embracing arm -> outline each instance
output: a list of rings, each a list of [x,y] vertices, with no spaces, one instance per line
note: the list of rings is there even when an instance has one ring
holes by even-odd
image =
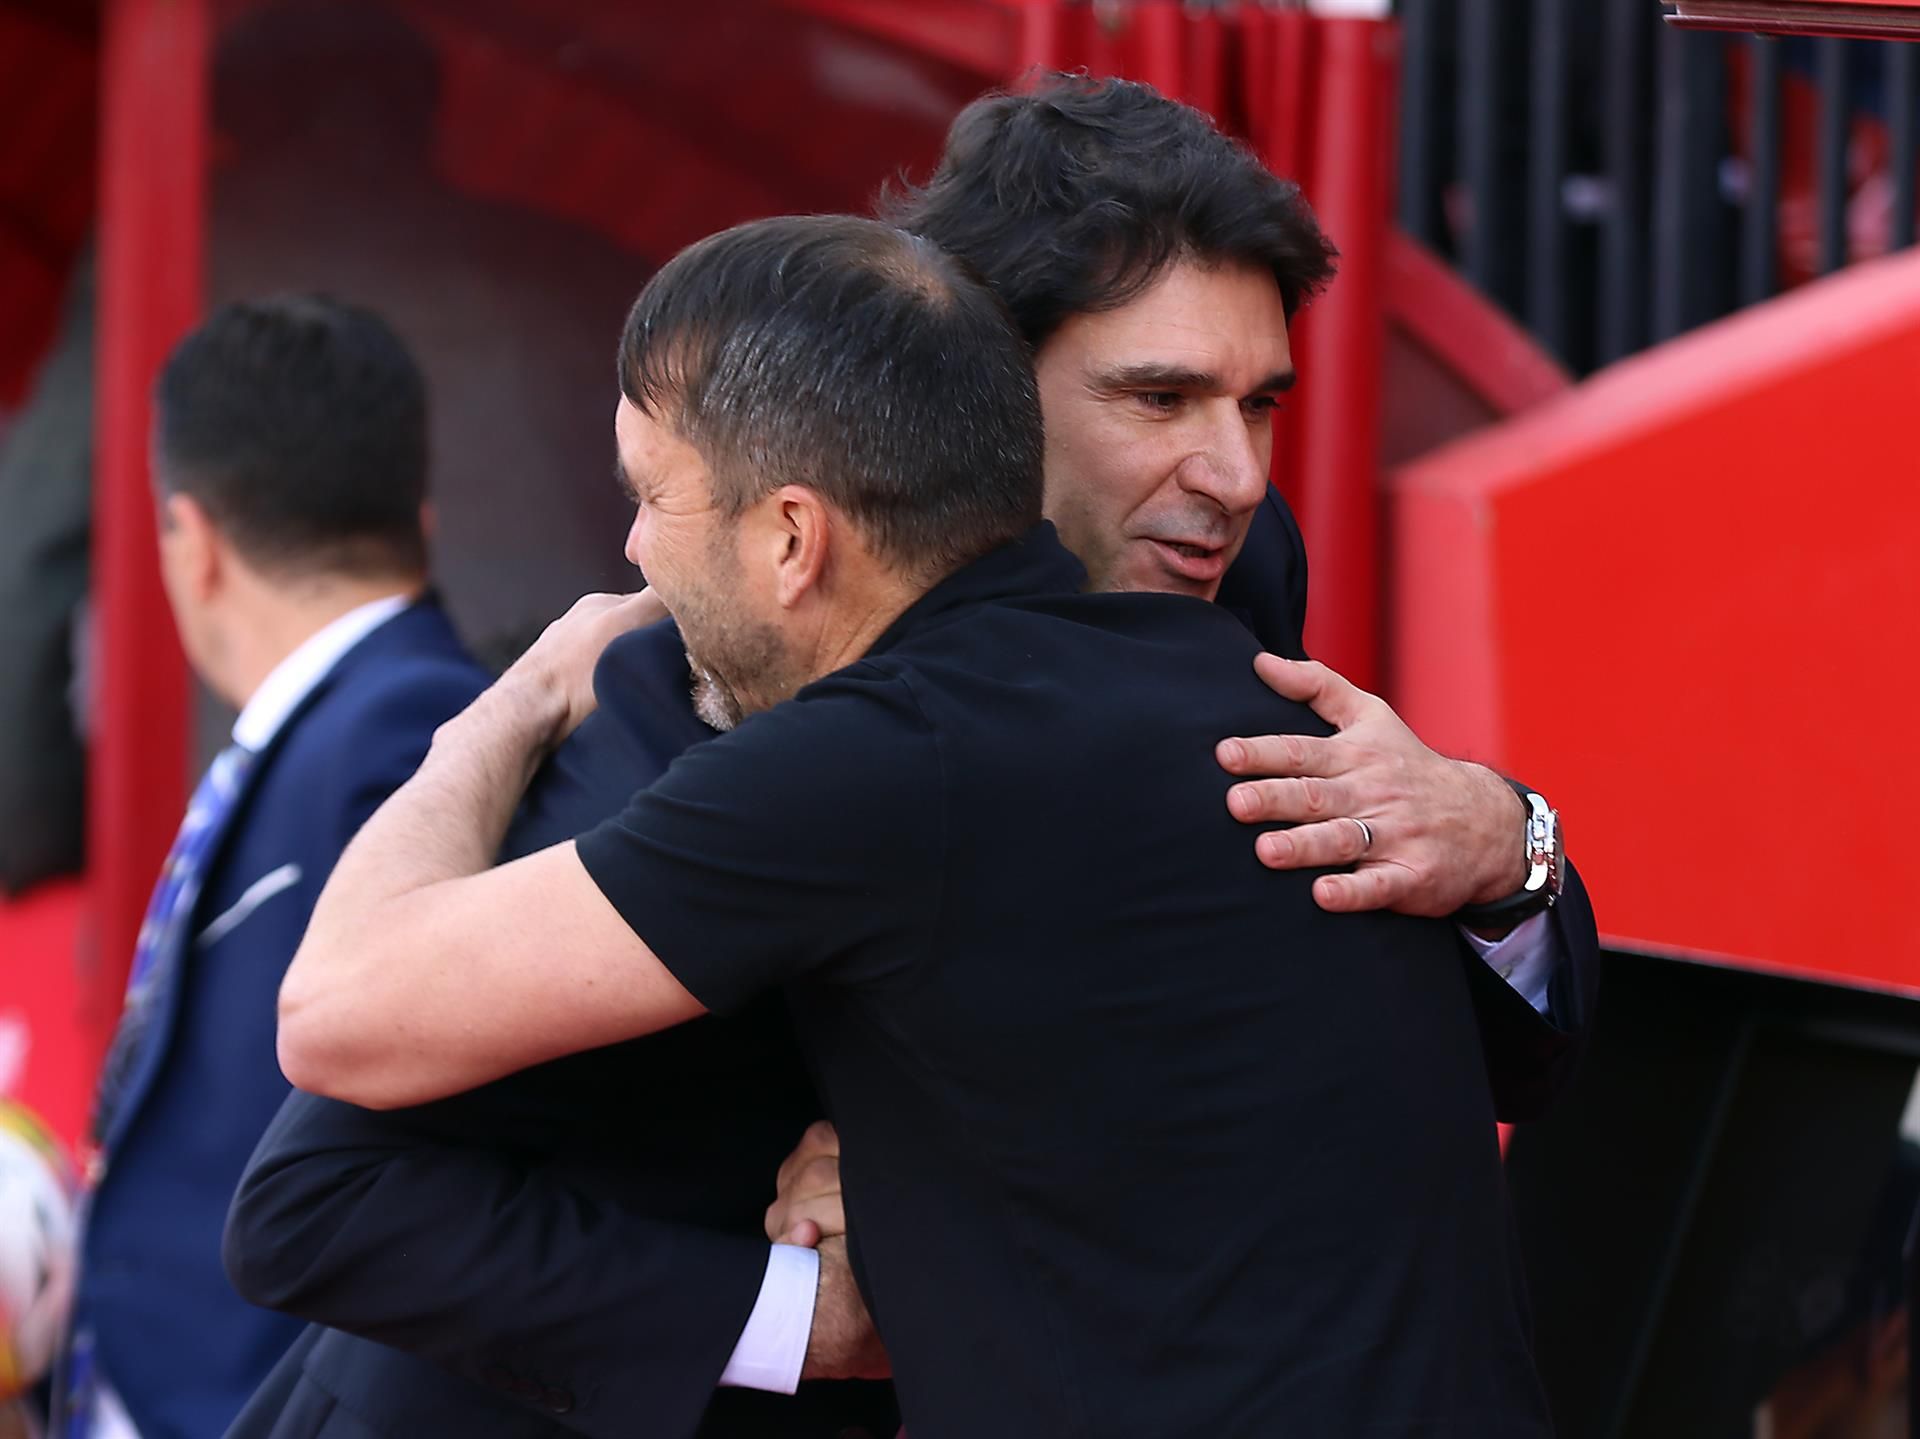
[[[888,1365],[847,1266],[834,1131],[817,1123],[781,1169],[767,1233],[776,1243],[820,1246],[817,1277],[807,1250],[775,1249],[759,1238],[651,1218],[549,1162],[512,1158],[500,1138],[516,1124],[514,1097],[489,1089],[422,1108],[377,1113],[295,1092],[269,1127],[243,1177],[228,1216],[222,1251],[230,1281],[246,1300],[419,1356],[464,1379],[517,1395],[528,1408],[588,1435],[627,1435],[638,1413],[661,1435],[692,1434],[719,1385],[793,1393],[798,1380],[885,1376]]]
[[[412,1352],[470,1381],[498,1387],[501,1373],[540,1380],[521,1386],[527,1406],[587,1434],[631,1433],[633,1413],[644,1413],[661,1434],[692,1434],[754,1306],[769,1256],[762,1240],[655,1220],[569,1184],[548,1165],[517,1162],[486,1143],[498,1110],[484,1092],[425,1109],[378,1114],[295,1092],[266,1132],[241,1182],[228,1218],[223,1254],[233,1286],[248,1301]],[[553,1415],[556,1397],[570,1404],[569,1413]]]
[[[1302,643],[1307,599],[1307,557],[1298,524],[1279,494],[1270,490],[1254,514],[1240,555],[1222,582],[1218,601],[1240,616],[1269,653],[1255,662],[1258,674],[1278,694],[1309,706],[1337,732],[1329,738],[1286,735],[1223,739],[1218,756],[1223,769],[1243,780],[1228,792],[1229,809],[1242,823],[1293,825],[1293,829],[1260,834],[1255,853],[1268,867],[1290,869],[1358,865],[1353,875],[1322,875],[1314,885],[1315,900],[1332,912],[1384,908],[1424,916],[1448,916],[1465,904],[1490,902],[1518,889],[1527,871],[1516,838],[1526,809],[1502,779],[1484,766],[1449,759],[1426,747],[1383,700],[1360,689],[1323,665],[1307,661]],[[1373,841],[1363,850],[1362,831],[1351,818],[1366,819]]]
[[[469,708],[441,727],[421,768],[380,808],[348,846],[324,888],[280,992],[279,1052],[282,1069],[298,1088],[370,1107],[391,1108],[441,1098],[540,1062],[681,1023],[704,1012],[604,898],[569,842],[492,869],[488,867],[536,764],[592,709],[591,665],[610,637],[652,617],[640,597],[593,596],[581,602]]]
[[[1307,704],[1338,732],[1331,736],[1281,735],[1227,738],[1219,745],[1218,760],[1229,773],[1244,777],[1228,791],[1229,810],[1244,823],[1294,825],[1258,835],[1254,847],[1261,862],[1277,870],[1355,865],[1353,873],[1321,875],[1314,883],[1315,900],[1335,913],[1381,909],[1431,917],[1448,917],[1463,906],[1501,898],[1521,888],[1527,868],[1521,834],[1526,808],[1506,781],[1485,766],[1447,758],[1427,748],[1382,699],[1359,689],[1320,663],[1291,661],[1269,654],[1256,659],[1255,670],[1277,694]],[[1369,845],[1354,817],[1366,820],[1372,838]]]
[[[1328,737],[1281,735],[1227,738],[1218,748],[1221,766],[1239,779],[1228,791],[1229,811],[1248,825],[1290,824],[1293,828],[1262,831],[1253,843],[1260,862],[1277,869],[1353,866],[1352,872],[1321,875],[1314,883],[1315,900],[1332,912],[1385,908],[1428,917],[1447,917],[1466,904],[1489,902],[1519,890],[1528,868],[1520,836],[1525,808],[1507,782],[1484,766],[1449,759],[1428,749],[1384,701],[1355,687],[1323,665],[1263,655],[1255,668],[1275,692],[1309,705],[1338,732]],[[1584,889],[1570,867],[1566,891],[1552,910],[1509,936],[1486,934],[1466,961],[1496,1103],[1504,1120],[1535,1118],[1571,1076],[1593,1008],[1599,969],[1597,932]]]

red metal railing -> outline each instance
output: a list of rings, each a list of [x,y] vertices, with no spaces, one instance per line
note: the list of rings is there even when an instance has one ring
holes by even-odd
[[[98,680],[88,814],[89,874],[97,953],[81,975],[87,1035],[97,1059],[110,1036],[142,913],[184,804],[188,727],[188,678],[159,577],[148,457],[151,383],[173,342],[195,322],[200,308],[207,132],[209,16],[204,0],[117,0],[107,11],[103,50],[96,445],[93,588]]]

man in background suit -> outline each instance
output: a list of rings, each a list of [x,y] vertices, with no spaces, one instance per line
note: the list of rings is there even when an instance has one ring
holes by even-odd
[[[297,1094],[267,1137],[237,1206],[228,1246],[241,1287],[264,1302],[422,1354],[582,1433],[621,1434],[642,1413],[661,1435],[685,1434],[746,1333],[759,1324],[787,1336],[792,1379],[852,1348],[833,1298],[844,1271],[833,1249],[795,1282],[782,1246],[759,1248],[762,1288],[737,1288],[737,1263],[714,1277],[732,1301],[661,1312],[665,1273],[681,1266],[683,1292],[701,1291],[700,1255],[619,1213],[562,1142],[535,1163],[512,1138],[490,1157],[437,1105],[406,1115],[371,1115]],[[1101,408],[1153,428],[1111,439],[1077,410],[1076,365],[1086,358],[1126,359],[1124,328],[1156,295],[1102,296],[1084,287],[1114,238],[1077,222],[1115,213],[1190,246],[1201,260],[1257,261],[1286,276],[1288,313],[1327,273],[1318,230],[1286,188],[1216,134],[1203,118],[1138,86],[1051,84],[1029,98],[989,97],[960,116],[939,178],[891,218],[964,254],[1009,303],[1040,358],[1049,432],[1048,510],[1106,588],[1181,588],[1234,609],[1272,651],[1301,657],[1307,570],[1297,524],[1266,482],[1265,418],[1280,388],[1262,371],[1231,394],[1197,393],[1190,374],[1098,397]],[[1385,707],[1326,678],[1318,681],[1352,723],[1324,772],[1379,838],[1372,871],[1419,877],[1420,888],[1388,897],[1398,906],[1436,914],[1520,882],[1521,805],[1494,775],[1426,752]],[[1566,1080],[1590,1006],[1597,962],[1592,916],[1576,880],[1559,906],[1529,919],[1484,961],[1462,949],[1502,1117],[1530,1118]],[[645,740],[652,774],[665,763],[656,741],[673,728],[658,694],[688,723],[685,664],[654,635],[616,640],[596,677],[602,709],[561,754],[563,761],[591,735],[625,728]],[[1228,574],[1205,583],[1142,579],[1111,562],[1127,546],[1129,515],[1103,500],[1174,495],[1211,514]],[[384,1421],[365,1432],[404,1434],[399,1395],[433,1392],[441,1376],[335,1333],[323,1337],[286,1386],[332,1384]],[[1352,862],[1359,827],[1339,818],[1294,830],[1294,865]],[[236,1433],[285,1439],[330,1431],[277,1422],[285,1396],[265,1393]],[[657,1111],[625,1120],[636,1162],[657,1162],[656,1185],[670,1184],[665,1156],[648,1152]],[[1026,165],[1036,174],[1065,174],[1063,150],[1078,155],[1082,190],[999,182]],[[430,1199],[484,1186],[508,1202],[447,1212]],[[1287,819],[1284,780],[1240,819]],[[1188,233],[1209,214],[1241,215],[1241,235]],[[521,1075],[455,1103],[481,1104],[526,1082]],[[540,1122],[549,1138],[574,1132],[557,1110]],[[1396,765],[1408,788],[1391,792],[1378,776]],[[636,1052],[680,1038],[669,1034],[622,1047]],[[790,1093],[771,1087],[762,1102],[784,1104]],[[574,1247],[551,1244],[559,1221]]]
[[[227,1286],[220,1264],[220,1227],[241,1166],[288,1090],[275,1059],[275,993],[333,863],[361,823],[417,766],[436,728],[484,687],[487,677],[470,661],[426,587],[427,400],[423,378],[399,339],[373,313],[315,297],[223,306],[174,350],[156,386],[155,464],[163,578],[187,659],[212,694],[239,711],[230,739],[198,786],[156,887],[135,952],[124,1014],[100,1081],[78,1293],[59,1395],[61,1439],[215,1439],[298,1333],[298,1324],[247,1305]]]

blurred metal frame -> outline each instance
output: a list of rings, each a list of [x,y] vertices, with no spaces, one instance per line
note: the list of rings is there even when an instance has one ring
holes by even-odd
[[[1920,5],[1907,0],[1669,0],[1669,22],[1681,28],[1748,31],[1775,35],[1804,35],[1846,38],[1920,40]]]

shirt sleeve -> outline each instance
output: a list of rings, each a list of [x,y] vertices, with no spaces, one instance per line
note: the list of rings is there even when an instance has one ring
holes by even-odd
[[[1538,1013],[1551,1020],[1549,992],[1551,982],[1564,956],[1564,948],[1557,931],[1548,922],[1545,912],[1527,917],[1501,940],[1488,940],[1463,927],[1460,932],[1480,958],[1522,995]]]
[[[939,898],[944,811],[938,746],[904,679],[859,666],[803,689],[799,696],[684,754],[620,815],[577,839],[579,856],[592,879],[639,937],[706,1008],[724,1015],[762,992],[805,977],[842,985],[882,985],[905,974],[923,956]]]
[[[804,1368],[818,1286],[819,1256],[814,1249],[777,1244],[770,1247],[769,1262],[756,1303],[718,1383],[719,1387],[741,1387],[791,1395],[797,1392]]]

